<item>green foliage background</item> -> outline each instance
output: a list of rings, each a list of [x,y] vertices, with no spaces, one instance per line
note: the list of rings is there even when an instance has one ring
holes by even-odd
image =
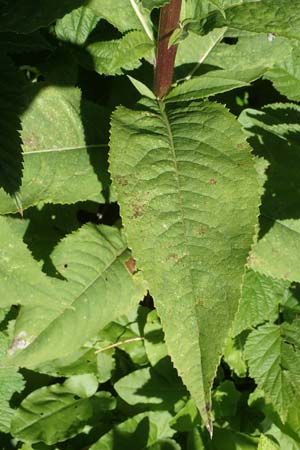
[[[58,1],[0,0],[0,234],[0,450],[279,450],[300,450],[300,347],[299,296],[300,210],[299,206],[300,68],[300,0],[183,0],[180,26],[172,38],[178,45],[173,87],[165,99],[158,100],[152,91],[153,69],[159,10],[169,0],[62,0]]]

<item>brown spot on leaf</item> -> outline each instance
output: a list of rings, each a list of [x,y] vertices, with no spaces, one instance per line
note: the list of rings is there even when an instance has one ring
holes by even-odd
[[[132,209],[132,218],[137,218],[142,216],[144,212],[144,203],[138,202],[134,203],[133,202]]]
[[[212,178],[207,182],[211,185],[214,185],[218,182],[214,179]]]
[[[126,186],[128,185],[128,181],[125,177],[121,176],[116,176],[115,179],[116,183],[117,183],[122,186]]]
[[[126,266],[128,270],[131,274],[134,274],[136,271],[136,262],[134,258],[132,257],[130,257],[125,263]]]
[[[247,263],[250,268],[251,266],[252,265],[254,261],[254,257],[250,254],[247,258]]]
[[[172,259],[176,261],[177,262],[178,262],[180,258],[179,258],[178,254],[174,253],[172,253],[168,255],[168,259]]]

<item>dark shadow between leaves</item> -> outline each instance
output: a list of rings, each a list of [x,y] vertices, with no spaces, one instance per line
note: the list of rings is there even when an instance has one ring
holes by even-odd
[[[300,219],[300,207],[298,199],[300,191],[300,179],[299,175],[300,155],[300,147],[299,142],[300,134],[300,130],[286,130],[281,138],[278,131],[276,132],[276,125],[293,124],[297,123],[297,115],[293,109],[289,115],[289,109],[283,107],[282,111],[278,110],[275,116],[272,110],[272,115],[255,115],[248,111],[248,117],[262,122],[261,128],[258,123],[246,129],[253,134],[248,140],[254,151],[255,155],[262,157],[268,161],[269,165],[267,172],[267,180],[264,186],[265,191],[263,195],[261,209],[261,222],[260,239],[271,228],[276,220],[295,219]],[[273,127],[273,131],[263,128],[264,126],[269,127]],[[263,110],[268,112],[268,107]]]

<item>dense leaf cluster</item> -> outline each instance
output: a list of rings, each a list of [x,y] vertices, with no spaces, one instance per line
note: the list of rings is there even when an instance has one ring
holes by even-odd
[[[0,447],[4,450],[256,450],[300,450],[300,269],[299,145],[300,129],[300,0],[183,0],[179,26],[170,39],[178,45],[172,90],[161,100],[152,91],[159,12],[169,0],[0,0],[0,236]]]

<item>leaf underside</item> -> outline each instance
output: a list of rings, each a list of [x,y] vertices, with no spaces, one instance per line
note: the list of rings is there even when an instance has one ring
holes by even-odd
[[[176,368],[195,400],[206,423],[210,423],[210,391],[225,340],[237,309],[245,261],[251,246],[258,209],[258,189],[253,162],[248,146],[238,124],[223,106],[206,102],[167,106],[148,100],[144,100],[133,110],[118,108],[112,118],[110,169],[117,191],[126,233],[139,269],[143,272],[161,319],[169,352]]]

